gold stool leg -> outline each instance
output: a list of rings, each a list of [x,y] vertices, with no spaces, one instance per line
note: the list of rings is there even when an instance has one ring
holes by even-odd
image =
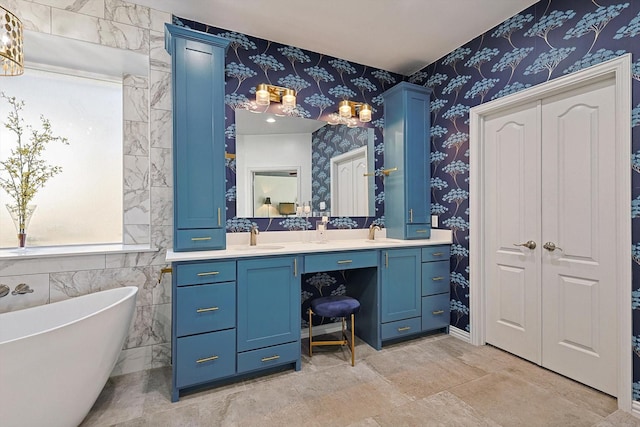
[[[313,348],[312,341],[312,315],[313,313],[311,309],[309,307],[308,313],[309,311],[309,356],[312,357],[312,346]]]
[[[351,314],[351,346],[352,362],[352,366],[355,366],[355,343],[354,322],[354,314]]]

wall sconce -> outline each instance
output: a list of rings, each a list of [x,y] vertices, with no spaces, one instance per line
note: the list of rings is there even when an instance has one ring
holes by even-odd
[[[15,76],[23,74],[24,70],[23,61],[23,27],[21,21],[12,13],[2,6],[0,6],[0,62],[2,70],[5,76]]]
[[[372,115],[372,110],[370,105],[365,103],[359,103],[347,100],[344,100],[339,103],[338,113],[331,114],[327,122],[332,125],[341,124],[345,124],[350,127],[357,127],[357,121],[353,118],[357,116],[359,121],[364,123],[371,121]]]
[[[256,88],[256,104],[262,106],[268,106],[272,102],[278,102],[282,103],[284,107],[292,108],[296,108],[296,92],[292,89],[265,84],[258,84]]]

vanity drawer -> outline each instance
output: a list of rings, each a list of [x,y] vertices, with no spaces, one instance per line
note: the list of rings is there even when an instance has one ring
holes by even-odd
[[[431,246],[422,248],[422,262],[438,261],[445,260],[449,260],[450,256],[450,245],[439,245],[437,246]]]
[[[185,387],[233,375],[235,371],[235,355],[236,351],[235,342],[236,338],[235,329],[186,337],[177,339],[176,367],[176,387]]]
[[[419,317],[411,318],[382,324],[381,329],[382,340],[385,340],[399,338],[421,332],[421,318]]]
[[[224,228],[211,229],[194,229],[176,230],[175,235],[176,241],[174,245],[176,251],[207,250],[214,249],[225,249],[226,229]]]
[[[424,296],[449,292],[450,284],[450,264],[448,260],[444,261],[422,263],[422,295]]]
[[[347,251],[341,252],[304,256],[304,269],[305,273],[319,272],[361,268],[366,267],[374,267],[378,265],[378,255],[377,251]]]
[[[430,224],[412,224],[406,225],[406,239],[426,239],[430,238],[431,231]]]
[[[284,344],[238,353],[238,373],[247,372],[288,363],[297,362],[300,357],[300,341]]]
[[[448,292],[447,293],[424,297],[422,299],[422,330],[424,331],[446,327],[448,327],[450,323],[450,296]]]
[[[225,329],[234,328],[236,320],[236,287],[235,282],[226,282],[222,283],[182,287],[177,289],[176,314],[176,332],[178,337]]]
[[[236,279],[236,265],[235,261],[220,261],[218,262],[199,262],[177,265],[175,268],[177,286],[233,281]]]

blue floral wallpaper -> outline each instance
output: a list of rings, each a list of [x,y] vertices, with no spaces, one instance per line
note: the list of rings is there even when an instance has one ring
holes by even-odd
[[[451,325],[469,331],[469,207],[469,108],[567,74],[626,53],[633,53],[632,165],[633,169],[632,220],[633,262],[633,302],[634,400],[640,400],[640,58],[640,1],[592,0],[543,0],[514,16],[409,77],[409,81],[433,88],[431,108],[432,116],[431,141],[432,161],[432,212],[439,215],[441,224],[453,230],[451,289]]]
[[[330,211],[331,207],[330,159],[339,155],[367,145],[368,141],[368,129],[359,127],[350,128],[345,125],[337,126],[326,126],[313,133],[312,138],[312,192],[314,195],[312,202],[312,209],[315,211],[320,211],[320,203],[325,202],[325,210]],[[381,197],[376,203],[376,211],[383,208],[384,201]]]

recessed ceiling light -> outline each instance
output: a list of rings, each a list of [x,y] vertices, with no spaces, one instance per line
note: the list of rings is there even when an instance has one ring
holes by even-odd
[[[276,122],[275,118],[271,117],[270,117],[265,120],[267,121],[265,122],[272,123]]]

